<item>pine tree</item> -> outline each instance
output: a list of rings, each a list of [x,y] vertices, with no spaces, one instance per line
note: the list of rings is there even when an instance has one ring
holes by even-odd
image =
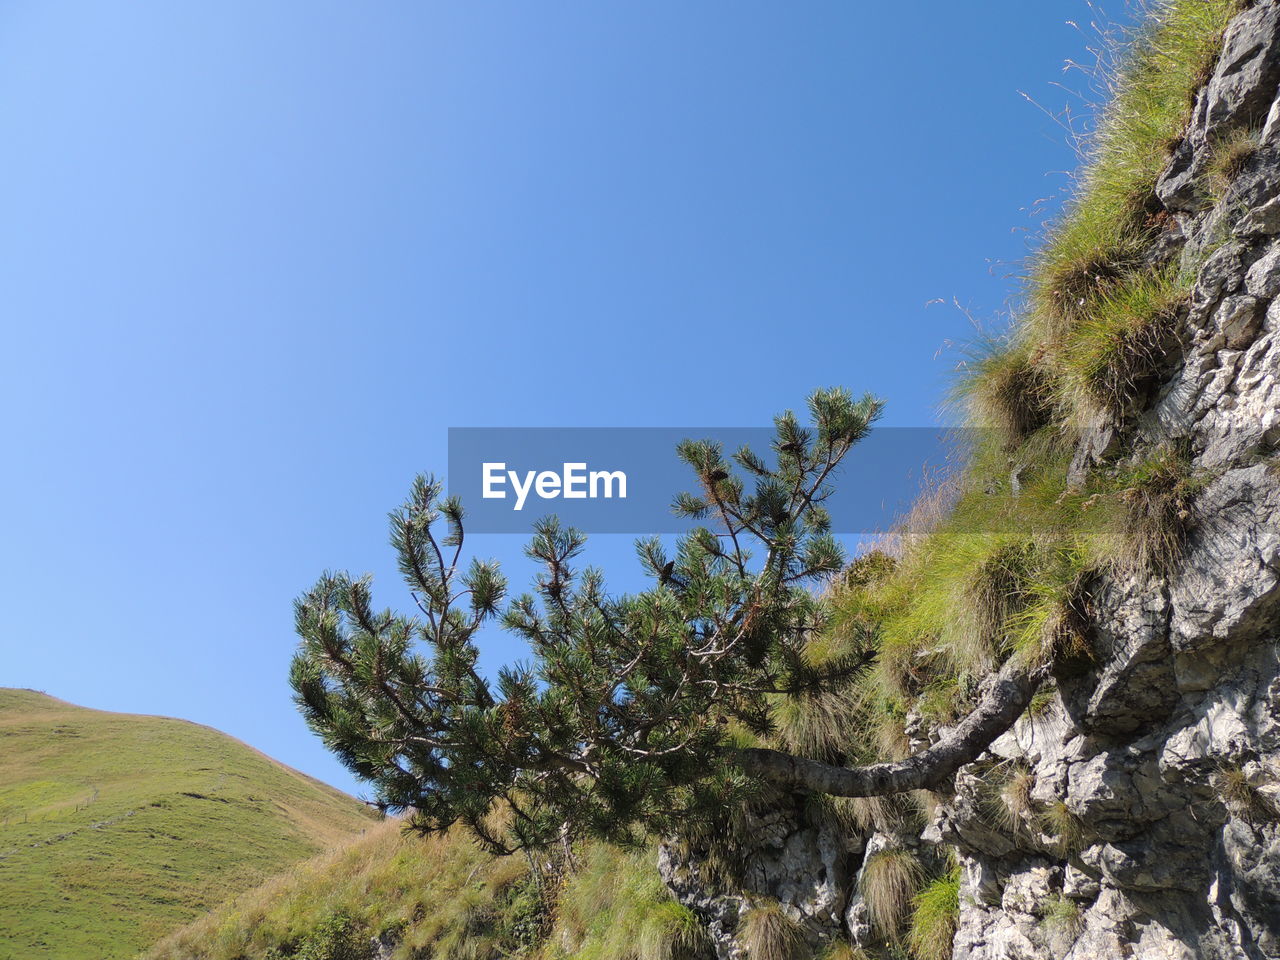
[[[844,682],[873,655],[874,646],[816,669],[801,655],[808,637],[822,626],[823,608],[814,587],[841,570],[846,560],[822,503],[831,495],[833,472],[881,414],[882,401],[837,389],[817,391],[809,399],[810,427],[788,412],[775,419],[774,466],[746,447],[726,457],[719,444],[686,440],[676,451],[697,477],[699,492],[678,495],[673,506],[682,515],[709,522],[680,538],[670,556],[656,537],[637,541],[638,558],[654,584],[633,595],[610,595],[600,570],[576,568],[586,539],[552,518],[536,524],[526,553],[542,565],[532,592],[508,599],[506,581],[495,564],[464,560],[464,511],[434,478],[418,477],[405,504],[390,516],[393,547],[420,612],[413,617],[373,608],[370,579],[328,572],[294,604],[300,647],[290,670],[296,700],[310,725],[351,771],[372,784],[384,809],[412,812],[411,822],[425,832],[462,824],[496,852],[546,845],[587,833],[620,842],[707,826],[762,778],[795,789],[852,796],[882,794],[935,785],[978,754],[1026,708],[1039,677],[1009,669],[953,735],[907,761],[856,768],[834,766],[769,749],[734,746],[733,730],[770,733],[769,696],[803,694]],[[477,669],[479,630],[497,624],[528,642],[532,661],[505,667],[492,682]]]

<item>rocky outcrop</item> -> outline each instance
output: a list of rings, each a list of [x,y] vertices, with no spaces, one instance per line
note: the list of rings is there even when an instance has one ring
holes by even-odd
[[[1105,453],[1115,455],[1118,435],[1134,450],[1173,443],[1189,450],[1204,487],[1198,494],[1185,548],[1157,573],[1114,574],[1090,590],[1096,663],[1085,672],[1059,678],[1053,702],[1000,736],[983,759],[963,770],[920,840],[956,849],[962,865],[961,908],[953,955],[961,960],[1137,958],[1280,958],[1280,426],[1280,0],[1262,0],[1240,13],[1230,25],[1212,75],[1197,96],[1190,125],[1157,186],[1168,228],[1152,257],[1176,255],[1197,280],[1178,321],[1178,348],[1164,383],[1122,418],[1083,437],[1073,470],[1080,475]],[[883,840],[832,835],[781,811],[761,833],[747,894],[701,888],[689,869],[698,853],[664,854],[663,874],[677,895],[711,925],[722,959],[741,953],[732,933],[738,912],[753,894],[777,899],[815,944],[841,934],[857,941],[865,933],[854,879],[865,855]],[[993,830],[981,799],[995,771],[1022,770],[1031,804],[1058,810],[1056,828],[1033,816]],[[1220,199],[1207,200],[1203,184],[1218,145],[1244,130],[1257,142]]]
[[[659,847],[658,872],[677,900],[689,907],[707,928],[719,960],[739,960],[745,953],[737,935],[741,916],[759,902],[776,902],[815,951],[823,944],[841,936],[854,867],[860,862],[866,845],[859,833],[842,828],[837,820],[797,796],[785,796],[767,804],[753,804],[735,830],[742,842],[730,846],[721,839],[703,844],[665,842]]]
[[[1069,846],[1027,824],[997,844],[984,844],[971,828],[964,799],[981,790],[982,764],[959,777],[956,801],[944,804],[930,831],[935,840],[956,845],[965,866],[955,957],[970,960],[1065,957],[1258,958],[1280,956],[1280,835],[1275,800],[1280,780],[1280,473],[1274,456],[1280,436],[1280,53],[1280,3],[1265,1],[1234,19],[1211,78],[1198,95],[1191,124],[1158,185],[1157,195],[1173,217],[1164,245],[1180,244],[1183,269],[1197,270],[1196,283],[1179,321],[1180,362],[1156,396],[1123,425],[1136,448],[1175,443],[1188,448],[1207,485],[1198,496],[1186,550],[1163,574],[1114,577],[1093,591],[1094,645],[1100,664],[1082,676],[1060,680],[1056,701],[1039,718],[1025,718],[992,746],[989,763],[1021,763],[1033,778],[1032,799],[1063,805],[1075,828]],[[1217,144],[1242,131],[1254,131],[1257,145],[1220,200],[1205,203],[1202,182]],[[1112,441],[1086,436],[1081,466]],[[1046,903],[1063,903],[1049,923]]]

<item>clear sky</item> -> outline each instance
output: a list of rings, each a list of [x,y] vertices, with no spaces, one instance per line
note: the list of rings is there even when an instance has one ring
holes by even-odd
[[[387,602],[401,603],[384,522],[418,470],[444,470],[448,426],[759,425],[818,386],[840,384],[886,397],[888,425],[933,424],[956,356],[944,344],[972,333],[962,312],[928,301],[954,298],[984,320],[1004,309],[1037,199],[1060,191],[1075,160],[1059,129],[1018,91],[1054,109],[1065,105],[1063,60],[1084,57],[1085,0],[922,0],[909,4],[814,2],[352,2],[232,0],[106,4],[0,0],[0,413],[4,450],[0,482],[0,685],[29,686],[89,707],[173,715],[213,725],[344,789],[360,789],[306,730],[288,698],[292,598],[327,567],[375,572]],[[629,539],[607,538],[593,557],[631,570]],[[486,556],[517,557],[521,540],[490,536],[479,547]],[[490,638],[484,655],[495,664],[513,650]]]

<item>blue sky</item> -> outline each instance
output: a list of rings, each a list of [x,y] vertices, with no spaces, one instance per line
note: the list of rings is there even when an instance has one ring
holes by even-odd
[[[1075,160],[1056,125],[1018,93],[1060,108],[1063,60],[1084,57],[1085,37],[1066,21],[1089,16],[1084,0],[926,0],[913,4],[686,2],[515,3],[145,2],[107,4],[0,1],[0,226],[0,400],[5,456],[0,478],[0,684],[33,687],[89,707],[179,716],[216,726],[297,767],[351,790],[360,789],[303,727],[287,694],[292,599],[326,567],[375,572],[387,602],[401,603],[384,522],[418,470],[444,470],[448,426],[759,425],[818,386],[840,384],[886,397],[888,425],[933,424],[956,356],[943,345],[972,333],[963,313],[928,301],[954,298],[984,320],[1004,309],[1037,199],[1060,192]],[[629,537],[600,540],[592,557],[633,577]],[[518,558],[520,539],[490,536],[477,546],[484,555]],[[490,638],[485,661],[499,663],[513,650]]]

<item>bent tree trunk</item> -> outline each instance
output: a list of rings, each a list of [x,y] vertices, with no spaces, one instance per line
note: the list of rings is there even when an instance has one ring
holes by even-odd
[[[904,760],[850,768],[831,765],[766,748],[746,748],[733,751],[732,758],[744,772],[789,788],[843,797],[867,797],[888,795],[916,789],[934,789],[950,779],[961,766],[976,759],[1023,714],[1047,673],[1046,667],[1030,669],[1012,659],[1003,667],[977,707],[933,746]]]

